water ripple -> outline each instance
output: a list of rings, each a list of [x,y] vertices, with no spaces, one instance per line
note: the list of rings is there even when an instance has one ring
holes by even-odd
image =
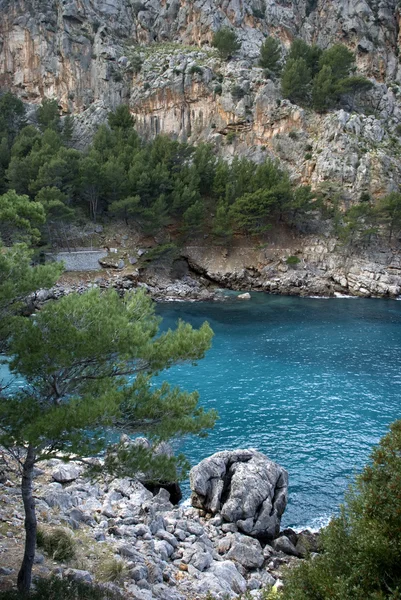
[[[319,527],[335,511],[348,484],[366,461],[372,447],[385,432],[389,423],[400,417],[401,304],[387,301],[359,299],[357,303],[346,299],[325,300],[268,296],[263,294],[253,294],[251,302],[241,304],[234,300],[221,304],[170,303],[158,306],[166,327],[172,327],[179,317],[198,326],[207,318],[215,332],[212,351],[195,367],[183,365],[169,370],[167,379],[190,390],[199,389],[203,406],[218,409],[220,418],[213,432],[205,439],[187,438],[181,446],[193,464],[216,451],[229,448],[255,447],[286,467],[290,476],[290,501],[284,519],[286,525]]]

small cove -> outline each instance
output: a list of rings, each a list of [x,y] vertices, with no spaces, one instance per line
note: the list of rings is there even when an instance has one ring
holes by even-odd
[[[172,368],[164,378],[186,389],[199,391],[203,407],[217,409],[220,417],[215,428],[206,439],[187,438],[179,446],[188,456],[193,465],[216,451],[245,447],[256,448],[285,467],[290,475],[289,505],[283,518],[283,526],[316,528],[325,523],[341,502],[348,484],[366,462],[372,447],[386,431],[389,424],[401,416],[401,303],[383,300],[349,299],[319,299],[277,296],[254,293],[251,300],[242,302],[233,297],[222,303],[197,303],[183,302],[159,304],[157,311],[163,318],[163,328],[173,327],[179,318],[198,326],[207,319],[215,333],[212,349],[197,366],[183,365]],[[190,495],[187,482],[184,486],[184,495]]]
[[[256,448],[286,468],[290,477],[289,504],[281,522],[283,526],[318,528],[337,510],[348,484],[366,463],[372,448],[387,430],[389,424],[401,416],[401,302],[367,299],[323,299],[275,296],[254,292],[250,301],[238,301],[233,293],[225,302],[165,302],[157,305],[157,312],[163,318],[162,329],[175,326],[179,318],[198,326],[207,319],[215,333],[212,348],[196,367],[185,363],[162,374],[162,378],[187,390],[199,390],[201,406],[217,409],[220,419],[207,438],[189,437],[174,444],[175,448],[185,452],[193,465],[217,451],[239,448]],[[0,366],[0,381],[6,382],[10,376],[5,365]],[[184,497],[190,497],[189,481],[182,483]],[[23,380],[14,380],[13,385],[21,385]]]

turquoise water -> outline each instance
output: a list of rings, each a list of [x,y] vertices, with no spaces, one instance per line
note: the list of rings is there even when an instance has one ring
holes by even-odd
[[[372,448],[386,431],[389,424],[401,416],[401,302],[380,300],[350,299],[310,299],[252,294],[251,301],[239,301],[233,298],[223,303],[166,303],[158,306],[158,312],[164,318],[163,327],[173,327],[179,317],[197,326],[207,319],[215,332],[212,350],[197,366],[181,365],[170,370],[165,378],[190,390],[199,389],[202,404],[208,408],[216,408],[221,417],[207,439],[188,438],[180,445],[194,464],[218,450],[249,447],[258,449],[288,469],[290,479],[289,502],[282,524],[297,527],[319,527],[335,512],[352,477],[361,470]]]

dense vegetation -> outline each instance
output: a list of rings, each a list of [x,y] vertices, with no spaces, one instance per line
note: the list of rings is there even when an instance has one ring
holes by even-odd
[[[216,156],[211,146],[204,144],[194,147],[160,136],[150,142],[142,142],[134,129],[134,124],[127,107],[122,106],[109,116],[109,123],[100,127],[91,145],[84,153],[69,147],[69,119],[61,126],[55,101],[45,101],[38,111],[39,129],[33,125],[23,126],[19,113],[20,105],[17,100],[17,109],[10,108],[10,125],[4,128],[2,143],[6,149],[3,161],[3,175],[0,185],[4,192],[8,188],[41,204],[45,209],[49,228],[83,214],[95,221],[102,214],[109,214],[137,224],[144,233],[154,233],[170,223],[178,223],[182,235],[212,231],[217,238],[227,238],[235,231],[251,234],[263,233],[278,219],[295,225],[303,214],[311,209],[313,197],[308,187],[293,187],[287,174],[274,162],[269,160],[257,167],[249,160],[236,158],[229,164]],[[1,98],[1,103],[14,105],[15,99],[8,94]]]
[[[374,85],[364,77],[353,75],[355,68],[355,58],[352,52],[341,44],[337,44],[325,50],[321,49],[317,46],[310,46],[300,39],[296,39],[292,44],[282,74],[281,87],[284,97],[289,99],[293,102],[301,105],[310,106],[316,111],[321,112],[339,106],[341,101],[345,102],[352,111],[355,102],[356,96],[370,89]],[[261,50],[261,62],[264,56],[266,41]]]
[[[397,421],[391,426],[390,431],[373,451],[371,463],[367,466],[351,488],[344,506],[339,517],[333,519],[322,535],[322,553],[289,572],[284,590],[281,596],[282,600],[399,600],[401,594],[401,421]]]
[[[145,434],[154,444],[185,434],[202,434],[215,423],[215,411],[204,412],[198,405],[198,395],[171,387],[165,382],[158,386],[153,385],[151,377],[177,363],[201,359],[209,347],[213,333],[207,323],[196,330],[181,321],[176,328],[159,335],[160,320],[156,316],[150,299],[143,290],[128,292],[122,299],[113,289],[103,292],[95,288],[83,294],[73,293],[57,301],[47,303],[31,320],[21,314],[27,295],[43,286],[53,285],[62,270],[59,264],[31,266],[32,246],[37,243],[40,233],[38,228],[45,222],[48,205],[11,190],[0,196],[0,346],[7,358],[0,358],[22,385],[0,386],[0,448],[8,454],[21,477],[21,491],[25,513],[25,551],[18,577],[18,590],[25,593],[29,591],[35,551],[37,526],[32,486],[34,465],[39,461],[57,457],[77,460],[102,453],[105,462],[97,469],[124,476],[140,471],[152,482],[177,481],[188,467],[185,457],[154,453],[150,448],[124,443],[113,443],[111,436],[104,436],[105,428]],[[50,172],[60,174],[59,186],[48,187],[55,192],[48,202],[59,213],[64,210],[66,193],[61,188],[72,171],[62,168]],[[42,113],[45,130],[36,148],[39,154],[44,147],[43,139],[56,139],[60,134],[48,122],[51,107],[44,105]],[[10,153],[11,161],[14,148],[23,138],[17,134]],[[47,155],[43,168],[52,164],[51,156]],[[66,153],[74,152],[60,145]],[[48,541],[42,536],[45,546]]]
[[[16,205],[20,197],[31,200],[30,204],[23,201],[21,205],[33,212],[39,205],[45,209],[46,225],[40,225],[41,235],[51,243],[55,235],[61,237],[67,222],[90,218],[94,221],[105,215],[122,219],[128,224],[132,223],[146,234],[154,234],[163,227],[172,226],[184,241],[189,236],[211,233],[216,243],[229,242],[233,234],[262,235],[278,222],[303,230],[320,216],[330,220],[334,232],[345,242],[353,244],[368,240],[385,226],[390,238],[401,226],[401,196],[395,192],[375,205],[365,193],[361,203],[344,212],[340,193],[325,187],[313,194],[308,186],[297,186],[291,183],[288,174],[270,159],[256,166],[252,161],[236,157],[229,163],[218,157],[211,145],[201,144],[195,147],[161,136],[147,142],[140,139],[134,128],[134,123],[127,106],[121,106],[109,116],[109,122],[99,128],[91,145],[82,153],[70,146],[72,118],[60,120],[56,101],[47,100],[39,107],[37,116],[38,126],[25,124],[23,104],[9,93],[0,97],[0,189],[9,205]],[[14,227],[12,240],[9,226],[1,232],[5,243],[17,241],[24,227]],[[317,69],[323,55],[312,57],[311,53],[308,67]],[[23,212],[18,211],[19,218],[24,218]]]
[[[35,582],[35,588],[29,595],[29,600],[123,600],[123,596],[119,593],[109,589],[105,586],[96,586],[96,585],[62,579],[53,576],[49,579],[44,579],[38,578]],[[0,600],[26,600],[28,595],[22,594],[16,590],[7,590],[5,591],[0,591]]]
[[[295,39],[292,43],[282,69],[282,54],[280,41],[273,37],[267,36],[260,48],[259,66],[265,69],[266,76],[274,78],[281,74],[281,90],[284,97],[301,106],[309,107],[318,112],[323,112],[344,104],[349,110],[353,110],[356,100],[373,87],[373,83],[364,77],[356,75],[355,56],[344,44],[336,44],[327,49],[323,50],[317,45],[309,45],[301,39]],[[218,51],[221,58],[228,61],[241,46],[235,32],[225,27],[215,32],[213,37],[212,44]]]

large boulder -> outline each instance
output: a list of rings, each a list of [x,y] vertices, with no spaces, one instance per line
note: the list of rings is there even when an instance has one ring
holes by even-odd
[[[52,476],[53,480],[59,483],[69,483],[79,478],[82,471],[80,467],[73,463],[60,463],[52,470]]]
[[[286,471],[263,454],[255,450],[236,450],[219,452],[205,459],[192,469],[190,473],[190,482],[192,493],[192,505],[213,514],[220,513],[226,522],[234,523],[240,531],[248,535],[262,539],[273,539],[278,536],[280,529],[280,521],[287,504],[288,490],[288,475]]]

